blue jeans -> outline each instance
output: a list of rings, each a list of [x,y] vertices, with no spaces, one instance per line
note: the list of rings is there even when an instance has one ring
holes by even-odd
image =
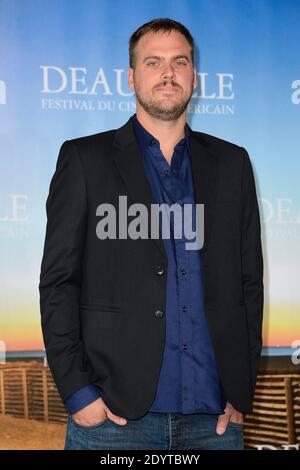
[[[192,414],[168,413],[148,412],[142,418],[135,420],[128,419],[126,425],[118,425],[107,418],[98,424],[91,426],[84,426],[77,423],[69,415],[67,426],[65,450],[184,450],[188,449],[203,450],[244,450],[243,435],[244,428],[243,424],[229,423],[224,434],[220,436],[216,434],[216,427],[218,416],[200,413]]]

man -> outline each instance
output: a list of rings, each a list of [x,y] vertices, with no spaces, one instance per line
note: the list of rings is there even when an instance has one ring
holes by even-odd
[[[140,27],[129,39],[130,64],[127,84],[136,92],[136,113],[119,129],[67,141],[62,145],[47,199],[47,226],[40,280],[41,320],[48,361],[55,381],[69,414],[65,449],[243,449],[243,414],[251,412],[260,353],[263,304],[263,271],[259,213],[252,167],[246,150],[231,143],[191,129],[186,122],[187,106],[197,85],[193,38],[187,29],[178,22],[164,18],[154,20]],[[137,202],[150,210],[152,204],[181,208],[204,205],[204,245],[196,249],[186,249],[187,235],[178,237],[175,216],[169,219],[170,237],[163,236],[160,224],[158,237],[128,236],[115,228],[133,216]],[[102,235],[105,211],[117,215],[112,236]],[[125,206],[119,205],[122,196],[131,208],[125,215]]]

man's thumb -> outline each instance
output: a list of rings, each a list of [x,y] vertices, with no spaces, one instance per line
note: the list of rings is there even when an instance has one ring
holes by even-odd
[[[127,424],[127,420],[125,418],[115,415],[111,413],[110,414],[109,419],[110,419],[115,422],[115,423],[119,425],[123,425]]]
[[[219,416],[216,428],[216,432],[218,435],[222,435],[226,430],[229,420],[229,419],[226,415],[223,415]]]

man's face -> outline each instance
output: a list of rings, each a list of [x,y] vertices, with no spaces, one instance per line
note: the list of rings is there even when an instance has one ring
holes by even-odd
[[[137,44],[135,55],[135,69],[129,68],[128,73],[128,85],[135,90],[137,101],[144,110],[153,117],[166,121],[171,121],[176,119],[185,111],[193,93],[193,89],[197,87],[196,70],[192,65],[190,45],[182,34],[176,31],[172,31],[169,33],[162,32],[154,33],[151,32],[144,35]]]

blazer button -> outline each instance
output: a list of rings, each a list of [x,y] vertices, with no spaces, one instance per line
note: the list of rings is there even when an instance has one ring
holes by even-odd
[[[164,313],[164,312],[160,310],[156,310],[158,311],[155,311],[155,315],[158,319],[159,318],[163,317]]]
[[[156,268],[156,274],[160,276],[161,276],[163,275],[165,271],[163,267],[159,266]]]

